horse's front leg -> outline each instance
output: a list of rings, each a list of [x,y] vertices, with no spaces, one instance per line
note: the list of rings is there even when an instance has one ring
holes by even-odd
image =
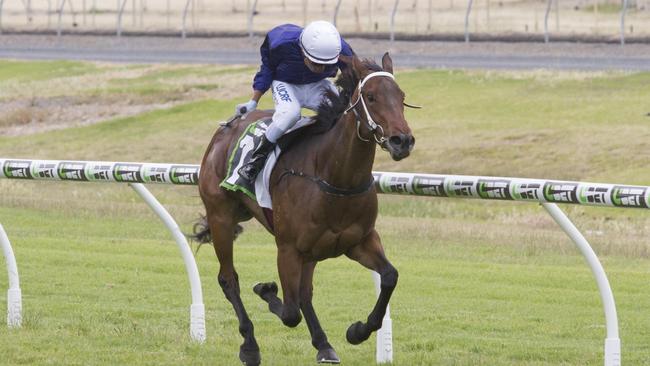
[[[369,315],[365,324],[360,321],[352,324],[347,331],[346,338],[350,344],[359,344],[368,339],[371,333],[381,328],[383,319],[392,293],[396,286],[398,278],[398,272],[385,257],[383,248],[381,244],[379,236],[374,229],[360,244],[352,248],[346,255],[366,267],[379,273],[381,280],[381,290],[375,306]]]
[[[300,288],[300,306],[312,338],[312,344],[318,351],[316,359],[318,363],[328,363],[339,364],[340,360],[333,348],[329,343],[327,337],[320,324],[312,304],[313,290],[313,273],[317,262],[308,262],[302,265],[302,272]]]
[[[220,265],[218,277],[218,281],[223,291],[225,296],[231,303],[239,321],[239,331],[244,339],[243,343],[240,347],[239,357],[243,364],[248,366],[255,365],[259,365],[261,361],[260,351],[254,335],[254,327],[247,313],[240,296],[240,289],[237,272],[235,270],[233,262],[233,250],[234,230],[235,224],[227,220],[222,219],[217,215],[208,212],[208,223],[209,223],[215,251],[217,255]]]
[[[269,310],[278,316],[287,327],[296,327],[302,319],[299,306],[299,290],[302,267],[302,258],[297,250],[291,246],[279,246],[277,260],[278,271],[283,292],[283,302],[277,297],[278,288],[275,282],[265,283],[261,283],[254,286],[253,291],[269,304]]]

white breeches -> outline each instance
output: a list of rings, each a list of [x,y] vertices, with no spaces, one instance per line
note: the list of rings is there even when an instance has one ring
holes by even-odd
[[[265,134],[267,139],[271,142],[275,143],[285,132],[295,125],[301,116],[301,108],[305,108],[316,111],[323,100],[325,91],[328,89],[338,94],[337,90],[333,83],[328,79],[324,79],[313,83],[300,85],[277,81],[272,81],[272,95],[275,105],[275,112],[272,118],[272,122]]]

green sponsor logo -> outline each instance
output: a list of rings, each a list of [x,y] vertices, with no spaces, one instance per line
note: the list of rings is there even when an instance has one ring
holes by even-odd
[[[172,183],[176,184],[193,185],[198,183],[198,179],[199,169],[193,166],[182,166],[176,165],[171,167],[170,172],[170,178]]]
[[[444,177],[438,177],[418,176],[416,175],[413,180],[413,189],[416,194],[421,195],[433,196],[442,197],[448,196],[444,189]]]
[[[598,186],[580,186],[578,198],[581,204],[605,205],[607,202],[606,198],[609,190],[608,187]]]
[[[528,200],[539,201],[540,193],[540,189],[543,185],[540,183],[521,183],[519,184],[515,183],[512,187],[512,195],[515,200]]]
[[[409,185],[410,177],[390,176],[387,177],[382,177],[381,184],[380,182],[381,191],[385,193],[389,193],[408,194],[409,192]]]
[[[142,178],[141,172],[142,164],[116,164],[113,171],[113,175],[115,180],[119,182],[136,182],[143,183],[145,182]]]
[[[31,166],[31,176],[35,179],[56,179],[57,175],[56,174],[56,163],[52,162],[46,162],[32,161]]]
[[[89,180],[88,179],[85,172],[86,167],[86,163],[78,162],[61,162],[58,167],[57,170],[58,177],[63,180],[85,181]]]
[[[3,173],[7,178],[18,179],[33,179],[30,168],[32,161],[21,161],[7,160],[4,164],[3,169]]]
[[[544,197],[546,201],[551,202],[580,203],[577,196],[577,191],[578,185],[574,183],[558,182],[546,182],[543,189],[544,193]]]
[[[493,199],[508,200],[512,200],[509,190],[510,182],[509,180],[497,180],[479,179],[477,186],[478,190],[478,194],[480,198],[485,199]]]
[[[167,179],[168,167],[166,166],[145,166],[143,170],[144,170],[144,180],[147,182],[163,183],[167,182],[168,178]]]
[[[111,181],[111,177],[113,172],[112,165],[110,164],[95,164],[93,165],[88,165],[86,168],[84,173],[86,178],[91,181]]]
[[[456,179],[448,179],[445,185],[445,189],[446,193],[450,196],[469,197],[475,197],[474,188],[474,181],[470,180]]]
[[[614,186],[612,190],[611,197],[612,205],[620,207],[629,207],[646,208],[650,207],[650,204],[645,197],[646,196],[647,187],[621,186]]]

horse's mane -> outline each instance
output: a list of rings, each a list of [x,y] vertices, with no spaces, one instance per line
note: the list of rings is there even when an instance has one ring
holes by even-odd
[[[351,97],[359,81],[352,70],[352,66],[348,65],[340,74],[334,82],[339,91],[339,95],[329,90],[324,93],[324,98],[317,110],[317,114],[313,117],[316,121],[316,123],[283,136],[281,140],[286,140],[281,144],[286,147],[306,136],[322,134],[332,129],[340,119],[343,114],[349,105]],[[360,61],[364,67],[371,71],[380,71],[383,69],[370,59],[364,59]]]
[[[324,99],[317,110],[317,114],[314,118],[318,121],[313,127],[319,126],[322,131],[316,133],[322,133],[331,129],[340,118],[349,105],[351,96],[358,84],[359,80],[352,71],[352,66],[348,65],[336,79],[335,84],[339,90],[339,96],[330,91],[326,92]],[[376,64],[372,59],[364,59],[360,61],[368,71],[380,71],[383,69]]]

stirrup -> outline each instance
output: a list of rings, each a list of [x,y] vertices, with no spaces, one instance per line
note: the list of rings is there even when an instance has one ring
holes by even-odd
[[[255,166],[253,162],[248,162],[250,163],[244,164],[240,169],[239,167],[238,173],[241,177],[247,181],[252,182],[250,183],[254,182],[257,176],[260,172],[260,169],[259,169]],[[253,174],[251,174],[250,170],[251,169]],[[248,168],[250,169],[245,169]]]

